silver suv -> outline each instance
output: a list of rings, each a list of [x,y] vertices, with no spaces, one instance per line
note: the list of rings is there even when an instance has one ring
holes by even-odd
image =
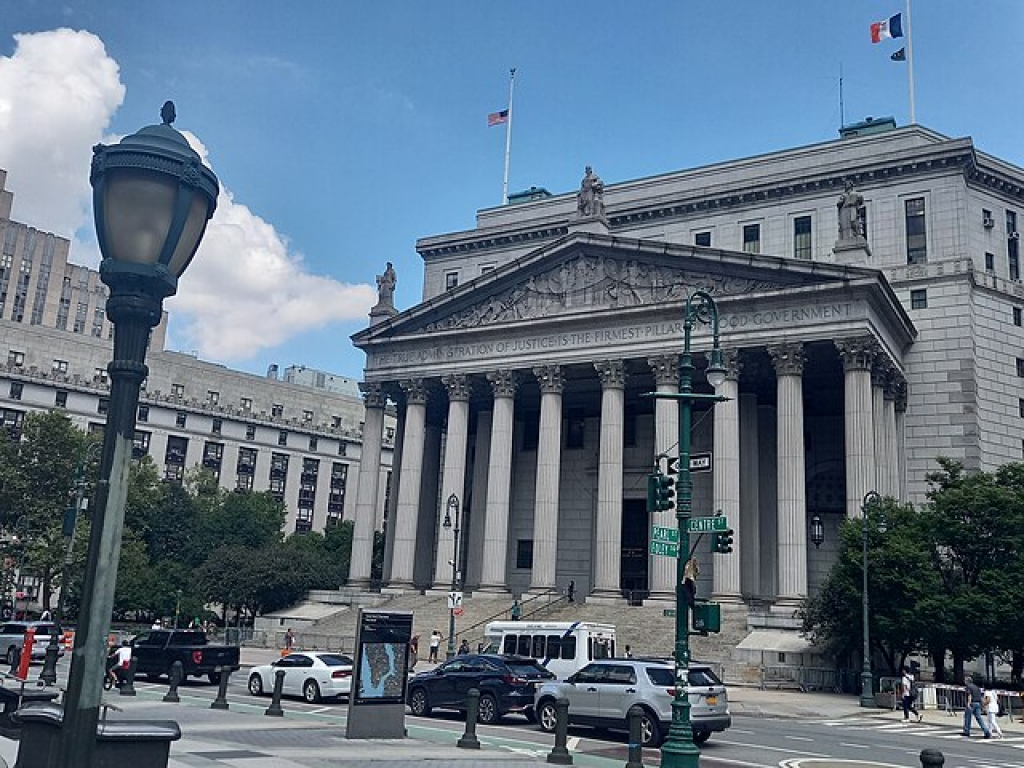
[[[636,703],[645,711],[642,721],[642,741],[644,746],[658,747],[665,737],[672,720],[671,706],[674,696],[674,663],[663,659],[632,658],[628,659],[608,659],[590,663],[564,681],[544,683],[535,693],[535,710],[541,730],[553,733],[556,722],[555,701],[561,697],[569,700],[569,723],[613,730],[628,730],[628,710]],[[723,731],[731,725],[726,688],[707,665],[690,664],[688,692],[694,743],[702,744],[708,740],[712,732]]]
[[[0,655],[7,664],[13,666],[19,659],[26,631],[30,626],[35,630],[35,636],[31,656],[33,660],[43,659],[51,635],[58,635],[58,642],[61,631],[53,622],[33,621],[9,621],[0,625]],[[60,657],[64,654],[62,643],[58,648]]]

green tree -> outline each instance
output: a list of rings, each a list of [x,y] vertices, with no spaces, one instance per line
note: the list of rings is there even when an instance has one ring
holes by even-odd
[[[266,492],[228,492],[218,489],[214,497],[207,497],[201,506],[197,523],[197,545],[201,548],[200,557],[205,560],[205,555],[225,546],[239,546],[257,549],[282,540],[282,529],[286,516],[285,506]]]

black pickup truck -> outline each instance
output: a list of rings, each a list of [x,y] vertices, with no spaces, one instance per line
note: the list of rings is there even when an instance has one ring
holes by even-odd
[[[240,649],[236,646],[210,644],[203,630],[168,630],[155,629],[136,636],[131,642],[133,659],[137,659],[136,673],[152,679],[170,675],[171,666],[176,660],[183,664],[184,680],[190,677],[207,677],[211,683],[219,683],[221,670],[236,671],[240,665]]]

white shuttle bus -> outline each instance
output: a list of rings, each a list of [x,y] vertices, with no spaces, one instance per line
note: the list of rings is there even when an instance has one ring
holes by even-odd
[[[533,658],[556,675],[559,680],[563,680],[592,661],[615,657],[615,627],[610,624],[580,621],[576,622],[540,621],[494,621],[485,626],[485,644],[489,652],[520,655]]]

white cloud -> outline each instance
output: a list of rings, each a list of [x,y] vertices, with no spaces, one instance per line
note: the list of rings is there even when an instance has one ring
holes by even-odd
[[[111,140],[103,136],[124,96],[117,63],[107,55],[101,39],[88,32],[64,29],[17,36],[13,56],[0,58],[0,166],[9,172],[6,188],[15,193],[15,219],[71,238],[76,231],[91,231],[91,193],[87,173],[92,144]],[[272,225],[233,198],[232,192],[222,187],[216,213],[193,263],[182,279],[178,295],[166,302],[180,347],[197,350],[202,357],[228,361],[245,361],[264,349],[278,346],[305,331],[344,320],[364,320],[377,295],[368,284],[351,285],[307,272],[302,259]],[[71,260],[96,266],[95,246],[87,241],[73,245]],[[208,164],[207,150],[194,136],[189,139]]]

